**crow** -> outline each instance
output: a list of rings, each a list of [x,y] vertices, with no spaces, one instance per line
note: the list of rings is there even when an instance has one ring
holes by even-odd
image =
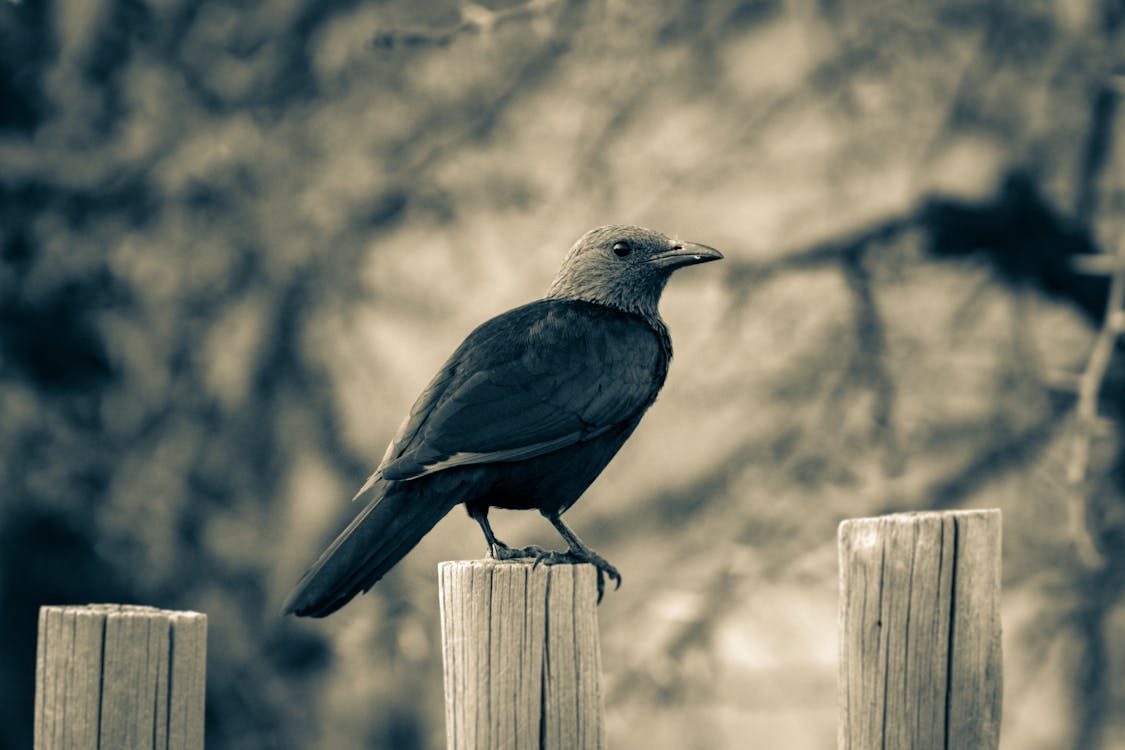
[[[493,559],[535,558],[536,563],[586,562],[597,567],[599,602],[604,588],[603,574],[620,586],[620,573],[572,532],[560,517],[592,483],[632,433],[664,384],[672,352],[671,339],[658,311],[659,298],[673,270],[724,257],[712,247],[675,240],[659,232],[635,226],[610,225],[590,230],[573,245],[545,297],[497,316],[472,331],[419,396],[376,469],[355,497],[370,493],[371,499],[303,576],[285,603],[282,612],[315,617],[330,615],[377,582],[459,502],[481,527]],[[569,546],[565,554],[536,547],[513,548],[496,538],[487,518],[489,508],[538,509],[555,527]]]

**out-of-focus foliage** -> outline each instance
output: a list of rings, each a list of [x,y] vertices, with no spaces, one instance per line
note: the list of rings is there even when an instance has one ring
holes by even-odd
[[[622,570],[626,584],[600,607],[612,747],[832,747],[835,721],[835,526],[841,518],[907,509],[1001,506],[1005,511],[1005,747],[1104,750],[1125,746],[1125,473],[1121,347],[1102,385],[1100,430],[1082,485],[1067,485],[1075,396],[1058,384],[1084,367],[1105,303],[1105,279],[1071,273],[1072,254],[1113,251],[1125,230],[1125,112],[1110,75],[1125,53],[1125,10],[1114,0],[875,2],[464,0],[236,3],[213,0],[1,0],[0,21],[0,747],[29,747],[36,606],[45,603],[121,600],[209,613],[208,748],[441,747],[443,724],[434,563],[484,552],[474,524],[456,511],[370,594],[323,623],[278,618],[280,600],[324,540],[354,509],[348,504],[419,389],[466,332],[488,316],[539,295],[574,237],[600,222],[638,222],[722,248],[729,260],[677,276],[664,298],[677,353],[665,392],[631,442],[569,516],[578,531]],[[503,539],[554,543],[535,514],[497,514]]]

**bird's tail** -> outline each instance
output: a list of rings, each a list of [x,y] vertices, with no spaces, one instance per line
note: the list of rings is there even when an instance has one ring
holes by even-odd
[[[337,537],[300,580],[283,605],[283,613],[301,616],[324,617],[336,611],[361,592],[365,592],[380,579],[400,560],[450,511],[457,501],[432,496],[424,487],[411,482],[388,482],[380,480],[375,487],[375,497]]]

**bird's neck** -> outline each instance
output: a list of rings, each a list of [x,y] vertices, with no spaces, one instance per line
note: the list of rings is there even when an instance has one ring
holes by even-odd
[[[659,313],[658,305],[662,287],[640,293],[634,288],[624,288],[618,293],[611,287],[602,286],[595,290],[589,290],[570,288],[557,282],[546,295],[546,299],[568,300],[585,302],[605,307],[643,319],[657,336],[666,355],[670,358],[672,353],[670,336],[666,325]]]
[[[561,276],[554,281],[546,296],[548,299],[579,300],[605,306],[617,310],[642,317],[660,332],[666,329],[660,316],[658,306],[667,277],[659,277],[642,286],[615,279],[601,279],[597,284],[585,283],[577,283],[571,278]]]

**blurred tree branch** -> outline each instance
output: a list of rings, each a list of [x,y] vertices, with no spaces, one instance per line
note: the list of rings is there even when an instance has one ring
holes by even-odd
[[[1110,275],[1111,279],[1104,318],[1098,330],[1086,368],[1079,376],[1070,460],[1067,466],[1067,479],[1072,488],[1069,499],[1068,524],[1080,558],[1091,568],[1099,567],[1104,561],[1090,535],[1086,503],[1087,491],[1083,486],[1090,460],[1091,442],[1097,434],[1107,432],[1098,413],[1099,395],[1115,349],[1125,332],[1125,239],[1122,239],[1117,252],[1100,256],[1082,256],[1075,258],[1075,265],[1083,271]]]
[[[529,20],[541,14],[558,0],[529,0],[521,5],[495,10],[469,0],[458,0],[459,22],[450,26],[433,28],[393,29],[378,32],[371,38],[371,43],[375,48],[388,50],[417,47],[446,46],[461,34],[488,34],[511,22]]]

